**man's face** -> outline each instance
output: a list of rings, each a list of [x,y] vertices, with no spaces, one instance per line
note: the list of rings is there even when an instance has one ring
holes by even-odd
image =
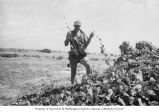
[[[159,65],[157,65],[156,64],[155,69],[159,69]]]
[[[79,25],[74,25],[75,30],[79,30],[81,26]]]

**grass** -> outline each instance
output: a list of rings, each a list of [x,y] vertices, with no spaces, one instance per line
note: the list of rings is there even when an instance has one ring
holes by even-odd
[[[42,88],[41,84],[48,85],[69,85],[70,83],[70,68],[66,66],[69,62],[68,57],[68,53],[64,52],[63,52],[41,53],[37,51],[30,50],[24,50],[24,52],[19,51],[19,52],[15,49],[13,49],[14,51],[1,52],[0,57],[0,91],[0,104],[5,105],[6,105],[10,102],[15,99],[19,96],[21,96],[24,94],[28,94],[32,93],[37,90],[38,91]],[[90,60],[90,66],[91,64],[93,68],[95,68],[102,70],[106,67],[104,62],[100,59],[96,61],[95,62]],[[80,73],[85,73],[85,67],[81,66],[80,69]],[[89,58],[96,58],[96,55],[88,55]],[[101,58],[103,57],[101,56],[97,56]]]

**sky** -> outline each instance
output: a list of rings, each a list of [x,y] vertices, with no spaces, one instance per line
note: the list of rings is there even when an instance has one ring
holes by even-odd
[[[80,20],[82,24],[81,29],[89,36],[90,33],[95,30],[95,35],[90,44],[88,48],[88,52],[100,52],[99,45],[100,47],[100,43],[96,36],[100,37],[105,47],[106,52],[119,53],[119,45],[124,41],[129,41],[133,47],[136,42],[144,40],[147,41],[152,42],[155,46],[159,47],[159,12],[159,0],[0,0],[0,48],[13,48],[36,49],[40,49],[47,48],[55,50],[69,51],[69,46],[67,47],[64,46],[64,41],[66,37],[67,30],[67,24],[73,30],[73,22],[76,20]]]

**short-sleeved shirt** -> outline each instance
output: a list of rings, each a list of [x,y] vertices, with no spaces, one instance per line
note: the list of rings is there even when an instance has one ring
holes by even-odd
[[[71,45],[71,50],[74,49],[79,50],[86,47],[86,45],[88,38],[85,33],[81,30],[78,31],[80,32],[75,33],[75,32],[73,29],[70,34],[70,32],[68,32],[66,37],[68,37],[68,35],[71,39],[70,43]]]

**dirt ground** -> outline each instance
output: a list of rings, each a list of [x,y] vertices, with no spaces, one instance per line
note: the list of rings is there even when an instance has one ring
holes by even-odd
[[[43,85],[52,85],[56,86],[61,85],[70,85],[70,68],[66,66],[69,63],[68,58],[68,53],[66,52],[55,51],[51,53],[42,53],[35,50],[20,51],[16,51],[8,50],[6,51],[0,52],[0,54],[10,54],[14,53],[18,55],[18,57],[7,58],[5,57],[0,57],[0,105],[8,105],[9,103],[13,101],[17,98],[25,94],[30,94],[41,90]],[[89,62],[93,69],[97,70],[97,71],[102,73],[108,66],[105,62],[104,59],[106,57],[100,54],[90,54],[88,55],[89,59]],[[77,73],[80,74],[85,74],[85,68],[79,64],[78,67]]]

